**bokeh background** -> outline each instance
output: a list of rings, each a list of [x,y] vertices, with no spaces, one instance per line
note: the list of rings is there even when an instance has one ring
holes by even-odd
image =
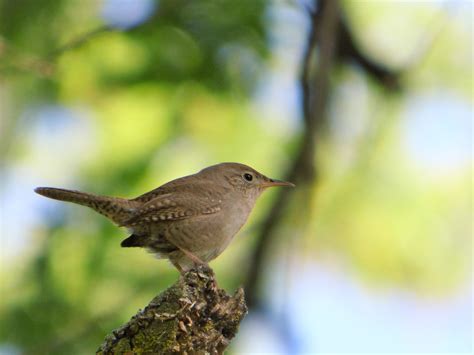
[[[275,178],[290,177],[305,131],[301,80],[305,50],[314,25],[311,16],[324,2],[280,0],[103,0],[0,0],[0,126],[1,178],[0,354],[87,354],[95,351],[107,333],[118,327],[178,278],[178,273],[166,261],[157,261],[143,250],[119,248],[120,241],[128,234],[89,209],[45,199],[32,193],[35,186],[55,186],[132,198],[169,180],[221,161],[241,161]],[[336,52],[327,75],[330,84],[315,141],[312,177],[289,194],[277,221],[268,217],[280,192],[267,192],[234,242],[212,265],[222,286],[231,293],[241,284],[251,285],[252,308],[231,348],[230,353],[464,353],[472,352],[472,226],[473,4],[469,1],[340,1],[340,38],[350,50]],[[274,225],[263,254],[254,252],[261,246],[262,229],[268,224]],[[312,71],[317,71],[322,53],[317,44],[312,57]]]

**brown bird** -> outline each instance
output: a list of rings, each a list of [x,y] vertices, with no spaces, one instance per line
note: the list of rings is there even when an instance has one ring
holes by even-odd
[[[243,164],[235,163],[222,163],[205,168],[195,174],[173,180],[157,188],[134,199],[100,196],[77,191],[56,188],[42,187],[35,188],[36,193],[54,199],[87,206],[104,215],[118,225],[128,228],[133,234],[121,242],[121,247],[144,247],[161,258],[167,258],[181,272],[189,271],[195,264],[204,264],[214,259],[221,254],[236,234],[245,223],[259,196],[266,188],[274,186],[295,186],[291,183],[272,179]]]

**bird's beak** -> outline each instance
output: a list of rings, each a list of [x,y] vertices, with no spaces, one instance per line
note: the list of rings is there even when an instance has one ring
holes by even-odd
[[[261,182],[261,187],[265,188],[269,187],[280,186],[285,186],[294,187],[296,186],[292,183],[279,180],[273,179],[268,178],[267,180],[262,183]]]

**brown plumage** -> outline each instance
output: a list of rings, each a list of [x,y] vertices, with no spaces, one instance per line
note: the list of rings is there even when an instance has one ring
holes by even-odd
[[[66,201],[87,206],[104,215],[120,226],[127,227],[133,234],[120,243],[124,247],[144,247],[161,257],[169,259],[179,271],[186,271],[193,267],[195,263],[206,263],[219,255],[227,246],[246,221],[258,197],[269,186],[293,186],[293,184],[268,178],[248,166],[237,163],[221,163],[204,169],[195,174],[174,180],[134,199],[127,199],[95,195],[71,190],[44,187],[40,187],[34,190],[44,196],[58,200]]]

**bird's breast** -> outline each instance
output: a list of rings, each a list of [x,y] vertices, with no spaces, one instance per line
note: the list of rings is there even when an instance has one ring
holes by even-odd
[[[220,218],[224,226],[224,230],[233,235],[238,232],[247,220],[251,210],[246,204],[236,203],[231,202],[224,204],[222,210],[220,214]]]

